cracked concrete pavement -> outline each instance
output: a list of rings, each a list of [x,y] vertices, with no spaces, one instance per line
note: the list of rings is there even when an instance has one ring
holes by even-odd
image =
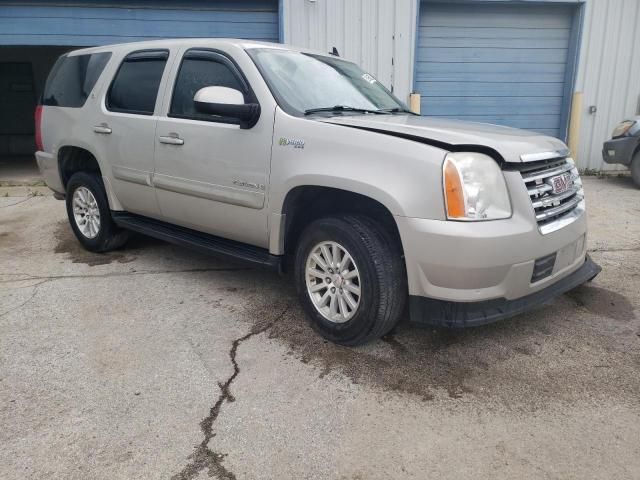
[[[27,197],[15,190],[0,199],[0,443],[0,478],[129,479],[134,478],[221,479],[555,478],[640,479],[640,193],[627,178],[586,179],[592,257],[603,266],[603,273],[594,281],[530,313],[494,325],[465,331],[421,329],[403,322],[390,336],[363,347],[349,349],[326,343],[312,332],[299,308],[288,279],[137,236],[122,250],[102,256],[81,250],[67,225],[63,203],[48,196]]]

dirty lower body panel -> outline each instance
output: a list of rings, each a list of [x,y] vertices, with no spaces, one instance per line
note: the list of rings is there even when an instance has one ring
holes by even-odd
[[[469,327],[483,325],[514,316],[524,312],[533,307],[542,304],[591,280],[600,273],[601,269],[587,254],[584,264],[572,274],[541,290],[527,296],[511,300],[501,298],[477,302],[451,302],[417,296],[410,296],[410,319],[414,323],[437,326],[452,327]]]

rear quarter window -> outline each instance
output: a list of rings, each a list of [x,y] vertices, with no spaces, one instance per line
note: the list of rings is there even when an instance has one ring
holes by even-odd
[[[111,52],[101,52],[92,54],[69,56],[65,55],[59,58],[52,69],[46,82],[42,100],[43,105],[64,107],[79,108],[83,106],[108,62],[111,57]]]

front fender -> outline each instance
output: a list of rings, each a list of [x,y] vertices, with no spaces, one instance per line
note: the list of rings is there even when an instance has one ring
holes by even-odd
[[[442,188],[442,165],[446,151],[436,147],[409,140],[317,121],[310,118],[292,117],[277,108],[272,151],[272,165],[269,198],[269,210],[276,215],[282,213],[284,201],[288,192],[297,187],[309,185],[335,188],[360,194],[373,199],[385,206],[393,215],[433,219],[445,219]]]

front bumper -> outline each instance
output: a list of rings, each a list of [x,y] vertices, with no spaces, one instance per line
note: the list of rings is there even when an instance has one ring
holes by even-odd
[[[604,162],[611,164],[617,164],[630,165],[635,150],[640,142],[640,138],[636,136],[631,136],[629,137],[623,137],[609,140],[605,142],[604,141],[602,154]]]
[[[510,194],[513,212],[509,219],[478,222],[463,222],[395,216],[404,251],[409,293],[412,305],[411,312],[412,320],[423,323],[450,324],[475,324],[496,320],[519,312],[520,305],[527,307],[539,298],[545,298],[570,282],[567,278],[577,278],[581,282],[593,277],[598,271],[589,273],[592,263],[586,259],[587,212],[575,210],[577,215],[559,229],[543,233],[535,220],[531,200],[518,172],[504,172]],[[461,312],[462,320],[451,312]],[[435,315],[427,315],[432,308]]]
[[[482,222],[460,222],[398,217],[396,219],[403,246],[407,271],[409,294],[441,300],[456,302],[475,302],[501,298],[513,300],[543,289],[578,269],[584,261],[586,250],[586,212],[582,213],[571,223],[556,231],[543,235],[539,230],[529,211],[516,208],[511,219]],[[551,274],[536,281],[532,280],[536,266],[536,261],[556,253],[556,257]]]
[[[579,268],[569,275],[541,290],[526,296],[512,300],[502,298],[476,302],[463,303],[438,300],[417,296],[410,296],[410,314],[412,322],[435,326],[456,327],[469,327],[487,324],[522,313],[533,307],[544,303],[592,279],[601,271],[601,267],[591,260],[587,254],[583,263]]]

